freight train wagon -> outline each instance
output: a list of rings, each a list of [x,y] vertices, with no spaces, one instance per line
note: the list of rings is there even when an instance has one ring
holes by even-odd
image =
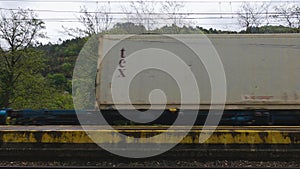
[[[223,119],[227,119],[228,124],[232,120],[243,119],[238,123],[257,124],[273,124],[281,120],[280,124],[299,124],[300,116],[300,34],[247,34],[197,35],[193,34],[185,35],[147,35],[130,36],[118,35],[105,35],[100,37],[99,44],[99,57],[96,84],[96,92],[97,106],[102,110],[110,112],[120,109],[129,111],[133,108],[144,111],[149,109],[156,110],[164,109],[165,113],[178,114],[182,108],[192,110],[197,106],[200,118],[196,121],[201,123],[211,107],[220,105],[220,98],[211,99],[224,91],[217,91],[225,88],[226,96]],[[182,94],[178,82],[189,80],[191,76],[195,77],[201,98],[196,102],[188,98],[182,101]],[[164,92],[164,99],[156,98],[148,99],[154,89],[159,89]],[[177,67],[177,62],[172,61],[179,57],[185,65],[190,69],[193,75],[186,73],[183,68]],[[160,66],[167,65],[166,69],[173,67],[174,74],[154,68],[146,70],[147,66],[159,66],[160,62]],[[224,70],[225,81],[217,80],[224,77],[209,77],[219,75],[210,72]],[[213,57],[219,57],[222,64],[212,64],[206,60]],[[173,119],[170,117],[161,115],[160,120]],[[196,93],[193,91],[186,91],[187,94]],[[215,93],[211,93],[214,86]],[[129,78],[130,84],[126,85]],[[125,87],[121,87],[123,82]]]

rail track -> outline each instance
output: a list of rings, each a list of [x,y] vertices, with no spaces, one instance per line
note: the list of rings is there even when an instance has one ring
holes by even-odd
[[[0,161],[0,168],[20,169],[35,168],[50,169],[63,168],[67,169],[72,168],[80,169],[99,168],[183,168],[181,167],[188,168],[244,168],[242,167],[251,168],[268,168],[272,167],[277,168],[300,168],[300,161],[282,160],[275,161],[251,160],[213,160],[193,159],[177,159],[147,159],[137,160],[131,159],[119,160],[121,159],[113,160],[101,159],[82,162],[79,160],[73,159],[77,162],[63,161],[42,161],[36,162],[20,161],[12,162],[14,163]]]
[[[199,169],[214,168],[235,168],[239,169],[242,167],[248,168],[249,169],[266,168],[270,168],[270,167],[279,169],[280,168],[298,168],[297,165],[285,165],[287,166],[279,165],[269,165],[273,163],[272,162],[268,163],[263,163],[259,165],[255,165],[257,163],[253,162],[250,162],[249,164],[243,165],[244,164],[240,165],[238,163],[235,165],[234,166],[230,165],[231,166],[223,165],[209,165],[189,166],[175,166],[171,165],[163,166],[119,166],[16,166],[8,167],[10,166],[0,167],[0,168],[19,169],[27,169],[31,168],[36,169],[34,168],[49,169],[55,169],[59,168],[68,169],[74,168],[75,169],[85,169],[104,168],[142,168],[140,169],[149,168],[195,168]],[[252,165],[252,163],[254,163],[254,165]]]

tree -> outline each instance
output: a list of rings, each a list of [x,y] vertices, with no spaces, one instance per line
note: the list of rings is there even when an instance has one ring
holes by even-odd
[[[89,12],[85,6],[84,6],[80,9],[80,13],[83,13],[78,17],[78,21],[82,24],[83,28],[70,28],[62,27],[69,36],[78,37],[92,36],[92,35],[103,32],[106,32],[110,26],[112,21],[111,8],[109,4],[108,5],[98,6],[97,7],[95,11],[96,12]]]
[[[259,5],[255,5],[248,2],[244,2],[241,6],[239,11],[237,12],[239,24],[243,27],[244,27],[252,33],[251,28],[258,28],[263,22],[265,12],[266,13],[268,13],[268,9],[270,4],[264,3],[263,3]]]
[[[46,75],[48,76],[47,78],[49,79],[50,83],[51,84],[57,87],[61,88],[65,88],[67,84],[67,80],[64,74],[58,73],[54,74],[50,74]]]
[[[127,14],[127,22],[133,22],[139,25],[143,25],[148,31],[153,29],[157,23],[157,19],[158,15],[156,14],[155,13],[156,5],[157,3],[153,1],[141,0],[137,1],[131,1],[129,7],[125,6],[122,6],[122,8],[123,12]]]
[[[1,70],[0,79],[0,88],[1,86],[0,95],[1,99],[0,106],[3,107],[9,107],[22,95],[22,91],[26,90],[23,84],[26,82],[33,84],[36,80],[38,81],[36,77],[43,68],[44,66],[44,60],[41,53],[36,51],[31,48],[38,43],[38,38],[45,38],[45,34],[41,31],[45,28],[43,20],[37,19],[37,15],[33,11],[29,10],[20,9],[16,11],[10,10],[6,12],[1,11],[0,24],[0,39],[2,40],[0,60],[0,72]]]
[[[275,11],[279,13],[279,15],[275,16],[277,18],[281,20],[282,20],[287,23],[287,24],[291,29],[293,26],[293,8],[295,7],[288,4],[286,4],[284,5],[276,6],[275,9]]]
[[[118,23],[114,25],[112,29],[107,32],[110,34],[137,34],[144,33],[146,32],[146,28],[142,25],[137,25],[133,23],[129,22],[124,22],[126,23]]]
[[[185,4],[183,2],[169,1],[164,1],[166,2],[162,2],[161,12],[165,14],[167,20],[171,20],[172,24],[172,28],[174,28],[172,32],[173,33],[179,33],[180,30],[176,28],[185,24],[184,19],[186,19],[186,15],[180,14],[179,13],[182,8],[184,8]]]
[[[275,9],[279,14],[275,16],[275,17],[281,21],[285,21],[288,26],[288,27],[293,28],[300,28],[300,7],[295,4],[288,3],[290,4],[286,4],[280,5],[275,7]]]
[[[298,6],[296,6],[294,10],[294,14],[296,21],[297,28],[300,29],[300,7]]]
[[[162,2],[161,12],[165,14],[169,18],[166,18],[172,21],[172,24],[179,26],[183,26],[181,25],[184,24],[184,20],[186,17],[185,15],[181,14],[179,14],[180,10],[184,8],[185,4],[183,2],[169,1],[166,1]]]

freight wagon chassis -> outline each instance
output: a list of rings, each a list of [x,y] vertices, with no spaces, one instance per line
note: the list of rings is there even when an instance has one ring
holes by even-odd
[[[89,111],[61,110],[20,110],[16,111],[11,109],[0,110],[0,124],[19,125],[77,125],[81,124],[100,125],[104,125],[105,123],[97,121],[100,112],[96,111]],[[300,110],[284,110],[280,109],[276,110],[246,110],[243,109],[239,110],[224,110],[219,125],[237,126],[248,125],[273,125],[300,126]],[[162,113],[156,120],[145,124],[153,125],[172,125],[178,116],[179,114],[185,116],[190,116],[189,110],[183,111],[176,109],[170,109],[165,111],[157,110],[151,110],[148,115],[142,115],[136,118],[143,119],[151,119],[157,113]],[[127,119],[116,110],[102,110],[101,113],[109,125],[146,125],[144,124],[133,122]],[[195,125],[204,125],[206,119],[209,112],[208,110],[199,110],[198,112],[197,119],[195,119]],[[130,114],[132,110],[121,110],[126,114]],[[190,125],[183,122],[178,125]],[[80,115],[80,123],[78,120],[77,115]]]
[[[233,126],[254,125],[256,126],[261,125],[279,125],[296,126],[300,126],[300,110],[224,110],[219,125]],[[146,125],[144,124],[136,123],[132,122],[125,118],[116,111],[112,110],[105,110],[101,111],[107,122],[112,125],[127,125],[131,124],[138,125]],[[182,111],[178,110],[175,111],[165,110],[160,117],[153,121],[146,124],[157,125],[172,125],[178,116],[179,113],[182,113]],[[195,125],[204,125],[206,119],[209,112],[208,110],[200,110],[195,121]],[[184,111],[183,116],[189,116],[189,111]],[[140,116],[141,119],[146,118],[151,118],[151,116]],[[191,125],[183,123],[179,123],[179,125]],[[127,113],[130,114],[130,110],[127,110]],[[157,112],[161,112],[158,109]],[[156,111],[151,111],[154,113]],[[218,111],[215,112],[219,113]],[[214,111],[211,112],[214,113]]]

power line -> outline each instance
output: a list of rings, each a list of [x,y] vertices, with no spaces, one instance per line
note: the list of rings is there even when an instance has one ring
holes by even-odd
[[[143,13],[146,15],[184,15],[236,15],[239,13],[233,12],[185,12],[171,13],[153,12],[151,13]],[[69,13],[96,13],[112,15],[134,15],[137,13],[131,12],[95,12],[97,11],[89,12],[72,11],[68,10],[56,10],[38,9],[30,9],[31,11],[36,12],[51,12],[58,13],[56,12]],[[12,11],[19,10],[20,9],[12,8],[1,8],[0,6],[0,10],[14,10]],[[276,15],[281,13],[277,12],[273,11],[274,12],[268,12],[269,15]],[[249,14],[251,13],[241,12],[238,14]],[[261,14],[263,14],[262,12]]]
[[[237,17],[228,16],[228,17],[221,16],[217,17],[211,16],[213,17],[194,17],[178,18],[176,19],[183,20],[216,20],[214,19],[221,20],[226,20],[237,19]],[[119,17],[117,18],[112,18],[112,20],[117,20],[122,21],[127,20],[136,21],[141,20],[145,20],[145,21],[150,19],[151,20],[174,20],[174,18],[157,17],[153,18],[148,18],[146,17],[142,18],[136,17],[128,18],[128,19],[123,17]],[[38,18],[41,20],[45,21],[49,21],[74,22],[81,22],[81,21],[75,18]],[[99,17],[98,19],[100,20],[104,20],[108,18],[103,18]],[[30,19],[13,19],[16,20],[32,20]],[[12,18],[11,18],[6,18],[4,19],[13,20]],[[290,17],[292,20],[292,18],[297,19],[297,17]],[[278,16],[277,18],[282,18],[282,16]]]
[[[76,22],[80,23],[82,22],[73,18],[68,19],[60,18],[43,18],[45,19],[41,19],[41,20],[49,22]],[[181,20],[208,20],[223,19],[225,20],[234,19],[230,17],[226,18],[222,17],[224,18],[207,17],[202,17],[204,18],[186,18]],[[174,19],[168,18],[154,18],[157,20],[161,20],[165,21],[172,20]],[[129,19],[131,22],[135,22],[140,20],[140,18],[131,18]],[[118,19],[114,19],[114,21],[120,21],[120,22],[124,21],[124,18],[116,18]],[[145,22],[147,19],[148,18],[144,18]],[[10,19],[11,21],[11,18],[7,18],[5,19]]]
[[[187,17],[179,18],[176,19],[185,20],[214,20],[216,19],[221,20],[226,20],[235,19],[238,17],[238,13],[232,11],[230,12],[180,12],[173,14],[175,13],[163,13],[159,12],[151,13],[145,13],[146,17],[142,18],[138,17],[130,17],[127,19],[124,17],[112,17],[115,23],[121,23],[125,21],[123,20],[129,20],[127,21],[135,22],[138,20],[156,19],[158,20],[165,21],[172,20],[175,18],[173,17],[162,17],[160,16],[168,14],[177,15],[184,15]],[[79,18],[38,18],[44,21],[51,22],[59,23],[68,22],[80,23],[82,22],[77,19]],[[30,11],[39,12],[53,12],[58,13],[56,12],[75,13],[85,13],[85,12],[66,10],[61,11],[59,10],[37,9],[33,9]],[[130,12],[106,12],[102,14],[111,15],[136,15],[136,13]],[[280,13],[272,11],[273,12],[268,12],[268,14],[262,13],[259,14],[263,15],[267,15],[267,17],[277,16],[277,18],[281,18],[282,17]],[[20,9],[10,8],[1,8],[0,6],[0,10],[18,10]],[[107,17],[100,17],[97,19],[107,19]],[[98,12],[94,11],[96,12],[86,12],[89,13],[100,13],[102,12]],[[239,13],[240,14],[250,14],[248,13]],[[151,17],[151,15],[155,16],[156,17]],[[8,19],[12,19],[10,18],[5,18]],[[17,0],[12,0],[15,1]]]

